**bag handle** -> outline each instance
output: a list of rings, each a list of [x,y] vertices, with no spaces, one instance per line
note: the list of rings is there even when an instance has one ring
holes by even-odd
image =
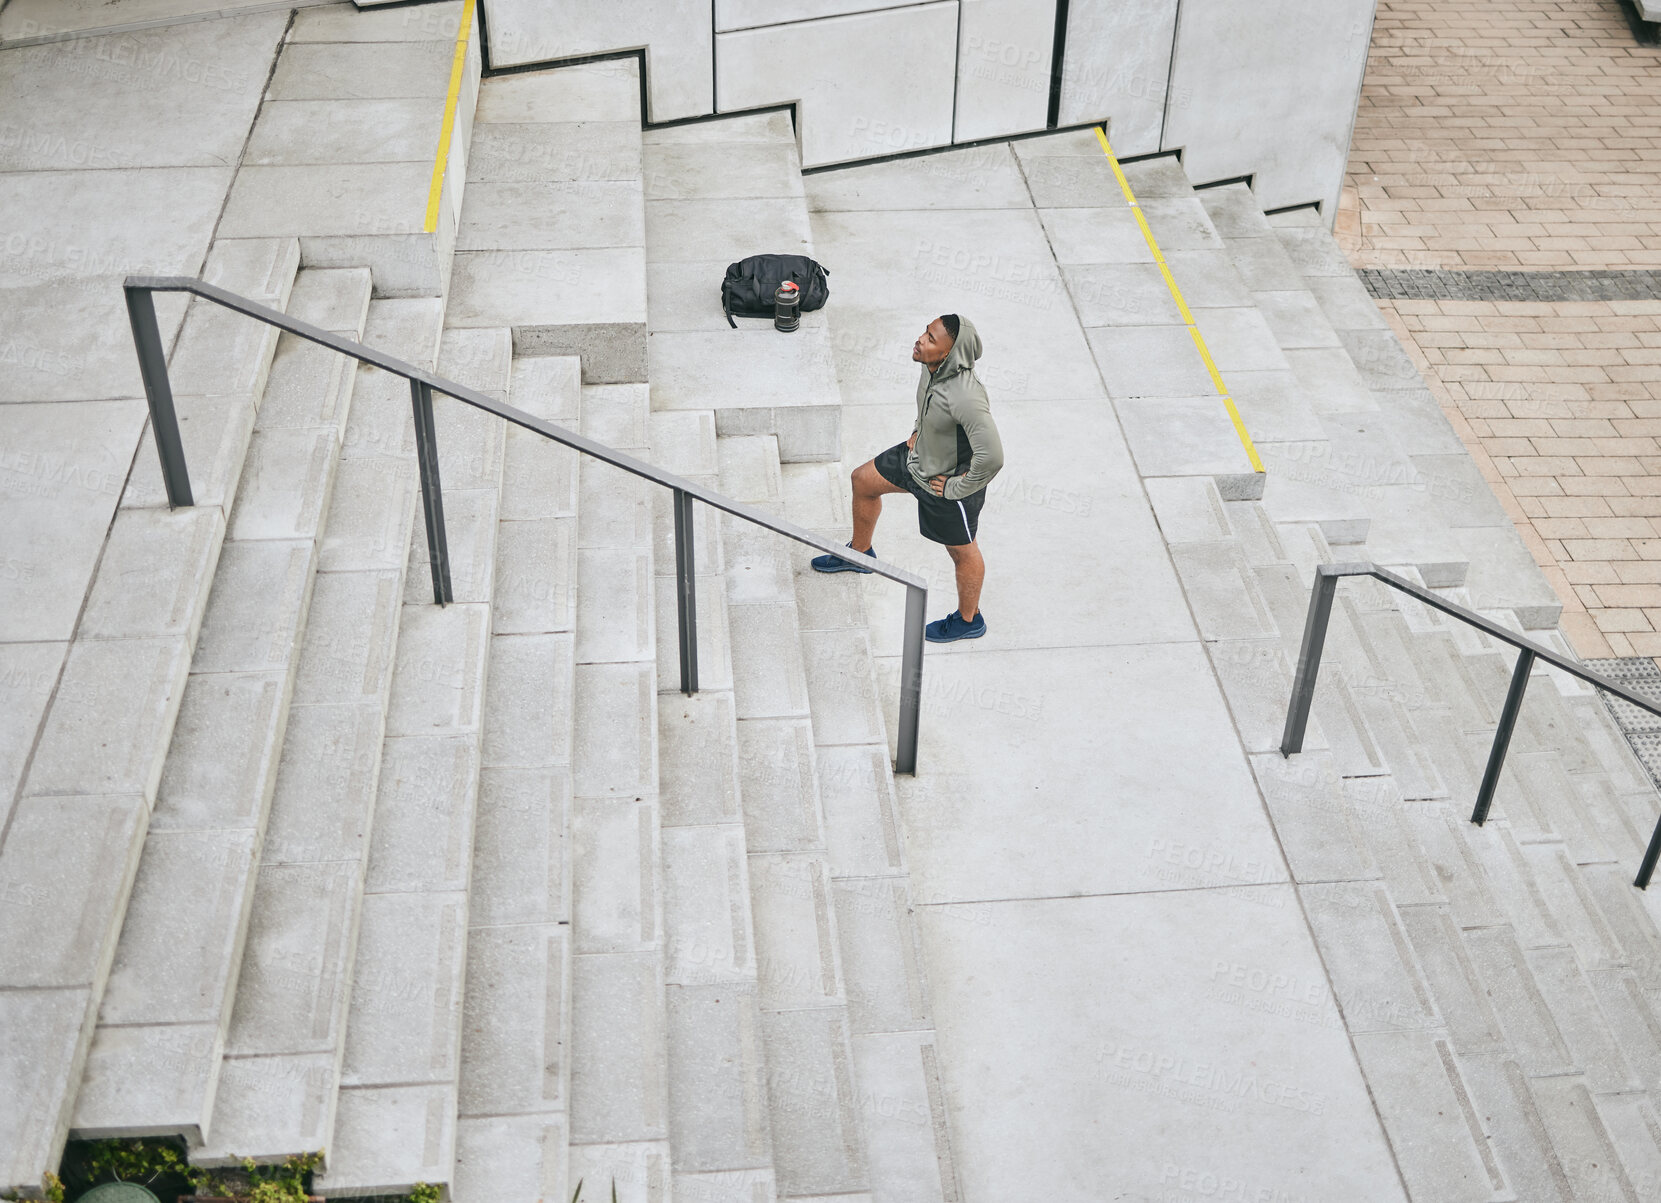
[[[723,309],[730,328],[736,329],[736,324],[732,316],[730,305],[730,297],[731,287],[730,280],[724,280],[722,286]]]

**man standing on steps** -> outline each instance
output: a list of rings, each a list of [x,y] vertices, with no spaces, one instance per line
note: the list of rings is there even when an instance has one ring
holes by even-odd
[[[910,492],[917,498],[920,534],[945,546],[955,565],[959,609],[925,628],[928,641],[945,642],[983,637],[987,626],[978,606],[985,565],[975,538],[986,487],[1002,467],[1003,453],[986,392],[972,369],[983,348],[973,324],[951,313],[933,320],[914,344],[911,358],[923,366],[917,392],[917,419],[910,437],[856,468],[851,475],[853,490],[853,534],[849,548],[875,558],[872,539],[885,494]],[[811,566],[819,572],[871,572],[853,560],[827,554],[814,558]]]

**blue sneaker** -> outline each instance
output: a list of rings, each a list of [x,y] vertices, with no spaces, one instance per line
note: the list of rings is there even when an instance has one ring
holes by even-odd
[[[810,563],[814,570],[825,573],[831,573],[849,571],[869,574],[873,570],[836,555],[826,554],[814,558]],[[875,558],[874,546],[862,554]]]
[[[926,639],[931,642],[943,643],[982,637],[986,631],[986,623],[983,613],[978,613],[973,621],[964,621],[959,612],[954,611],[943,619],[928,624],[925,629]]]

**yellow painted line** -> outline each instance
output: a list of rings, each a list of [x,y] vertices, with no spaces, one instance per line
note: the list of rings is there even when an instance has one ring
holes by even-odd
[[[1255,472],[1262,474],[1265,470],[1249,433],[1212,357],[1139,205],[1119,162],[1111,149],[1103,128],[1098,125],[1095,132],[1120,186],[1187,329],[1218,393],[1221,397],[1239,439]]]
[[[465,0],[456,43],[437,152],[429,192],[424,227],[426,233],[436,233],[443,185],[461,87],[463,82],[475,0]]]

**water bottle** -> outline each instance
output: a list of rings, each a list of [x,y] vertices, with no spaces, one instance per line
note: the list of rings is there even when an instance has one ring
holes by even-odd
[[[786,281],[780,285],[775,294],[775,329],[785,332],[794,332],[799,327],[800,288],[794,281]]]

